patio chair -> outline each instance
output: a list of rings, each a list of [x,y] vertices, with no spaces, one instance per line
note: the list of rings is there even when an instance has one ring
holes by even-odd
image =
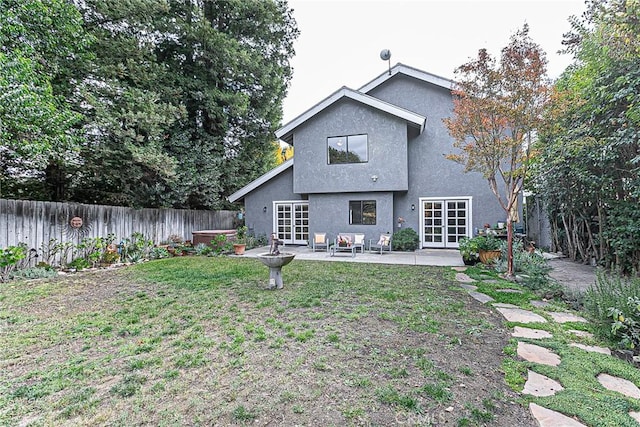
[[[317,250],[319,250],[327,252],[329,251],[329,242],[327,238],[327,234],[325,233],[314,233],[314,237],[312,241],[312,249],[314,253]]]
[[[372,252],[374,251],[383,254],[384,251],[391,253],[392,248],[391,241],[391,236],[388,234],[381,234],[379,240],[374,244],[375,239],[369,239],[369,251]]]
[[[353,243],[356,247],[356,251],[359,247],[361,253],[364,253],[365,247],[365,234],[354,233],[354,238]]]

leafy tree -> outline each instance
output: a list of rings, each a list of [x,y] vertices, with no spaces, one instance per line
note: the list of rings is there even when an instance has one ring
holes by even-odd
[[[25,191],[29,182],[46,180],[52,165],[74,162],[78,142],[76,127],[80,117],[64,97],[70,94],[69,79],[87,58],[85,50],[90,41],[82,30],[80,16],[75,8],[63,0],[40,1],[36,0],[20,1],[3,1],[0,6],[0,190],[15,197],[59,198],[60,194],[56,189]]]
[[[277,166],[292,158],[294,154],[294,147],[290,145],[287,145],[283,147],[277,142],[273,142],[274,146],[275,162]]]
[[[638,20],[640,5],[637,1],[610,0],[589,2],[587,12],[583,18],[572,20],[573,31],[565,36],[565,43],[576,60],[557,83],[553,106],[548,113],[548,123],[541,135],[539,149],[541,154],[536,166],[536,189],[546,202],[553,227],[556,246],[565,250],[571,258],[589,262],[593,258],[605,265],[629,271],[640,269],[640,253],[637,249],[637,231],[640,227],[636,212],[640,197],[640,179],[638,173],[640,158],[640,24]]]
[[[464,164],[466,172],[481,172],[507,216],[508,244],[508,262],[507,277],[513,277],[513,232],[512,221],[517,218],[517,200],[522,190],[533,153],[531,147],[533,134],[541,125],[542,113],[548,100],[549,86],[546,76],[546,56],[540,47],[532,41],[528,34],[528,25],[512,36],[509,45],[502,49],[500,61],[496,61],[485,49],[480,50],[476,59],[455,69],[459,77],[456,83],[453,117],[443,120],[454,140],[454,146],[462,151],[446,156],[451,160]]]

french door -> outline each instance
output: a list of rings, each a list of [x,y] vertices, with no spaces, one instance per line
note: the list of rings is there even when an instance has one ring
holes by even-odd
[[[308,202],[274,202],[274,228],[280,240],[287,244],[307,244],[309,236]]]
[[[462,197],[460,198],[426,198],[420,199],[421,203],[421,235],[422,247],[443,248],[458,248],[460,239],[464,237],[471,237],[471,197]]]

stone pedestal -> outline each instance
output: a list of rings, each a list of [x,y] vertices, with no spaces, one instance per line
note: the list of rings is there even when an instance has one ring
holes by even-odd
[[[281,253],[277,255],[273,255],[268,253],[260,254],[257,258],[264,264],[269,267],[269,289],[283,289],[282,271],[282,267],[291,262],[295,256],[295,254],[289,253]]]

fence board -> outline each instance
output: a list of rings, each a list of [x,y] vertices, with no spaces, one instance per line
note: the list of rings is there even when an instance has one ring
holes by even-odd
[[[41,247],[52,239],[61,242],[79,243],[83,237],[106,237],[110,232],[114,234],[117,242],[129,237],[135,232],[141,233],[156,244],[168,240],[171,235],[177,235],[186,240],[192,240],[192,231],[216,229],[231,229],[234,225],[235,211],[202,211],[171,209],[137,209],[113,206],[0,199],[0,248],[26,243],[29,247],[40,251]],[[70,226],[71,219],[76,216],[82,218],[84,224],[78,230]]]

